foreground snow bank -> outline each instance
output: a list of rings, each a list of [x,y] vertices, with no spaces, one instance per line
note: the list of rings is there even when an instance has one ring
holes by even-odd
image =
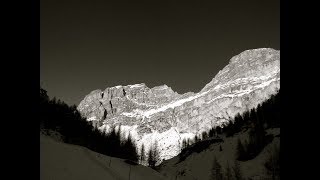
[[[92,151],[86,148],[79,146],[66,144],[61,142],[58,142],[48,136],[40,135],[40,179],[43,180],[53,179],[58,180],[101,180],[99,179],[108,180],[124,180],[129,179],[129,173],[130,175],[130,180],[142,180],[146,179],[159,180],[165,179],[162,175],[150,168],[139,165],[131,165],[127,163],[122,159],[106,156]]]

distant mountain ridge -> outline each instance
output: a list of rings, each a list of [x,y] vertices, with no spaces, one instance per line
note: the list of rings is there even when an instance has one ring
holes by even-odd
[[[81,115],[85,117],[101,130],[107,130],[112,126],[117,126],[121,125],[122,130],[127,136],[130,131],[139,148],[144,143],[147,153],[150,146],[157,141],[159,147],[160,157],[159,162],[177,155],[181,149],[181,143],[184,138],[191,138],[200,133],[216,126],[220,126],[234,117],[237,113],[241,113],[247,110],[255,107],[280,89],[280,51],[269,48],[261,48],[257,49],[247,50],[231,58],[229,64],[225,67],[198,93],[191,93],[179,94],[166,85],[159,86],[152,88],[147,87],[144,83],[132,85],[109,87],[104,90],[94,90],[83,99],[77,108],[80,111]]]

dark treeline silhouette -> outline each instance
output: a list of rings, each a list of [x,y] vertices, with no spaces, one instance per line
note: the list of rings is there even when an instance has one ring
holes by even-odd
[[[205,131],[200,134],[196,135],[195,136],[193,139],[187,138],[182,140],[181,150],[185,149],[190,147],[190,145],[198,143],[204,140],[211,139],[213,138],[217,140],[209,141],[213,143],[220,142],[221,138],[219,135],[221,135],[223,131],[221,127],[217,126],[218,127],[212,128],[207,132]]]
[[[185,160],[188,156],[194,152],[199,153],[207,149],[210,145],[215,143],[219,143],[223,142],[223,139],[219,138],[214,138],[210,139],[207,139],[200,141],[199,142],[188,145],[183,149],[179,155],[179,159],[178,163]]]
[[[83,118],[77,109],[75,105],[69,106],[61,100],[57,100],[54,96],[53,100],[49,98],[46,91],[40,87],[40,130],[47,132],[50,130],[58,132],[62,135],[62,140],[66,143],[78,145],[86,147],[92,150],[105,155],[127,159],[136,162],[138,161],[138,155],[136,146],[133,141],[131,135],[129,134],[128,138],[122,138],[120,128],[111,127],[111,129],[107,134],[104,130],[103,132],[92,126],[92,123]]]
[[[140,154],[140,164],[145,164],[146,158],[145,152],[145,148],[144,144],[141,145]]]
[[[222,125],[222,127],[218,126],[211,129],[207,132],[204,132],[200,135],[196,135],[194,139],[183,139],[181,149],[191,148],[190,147],[191,144],[198,143],[204,140],[213,138],[220,139],[219,135],[223,134],[227,137],[233,136],[237,133],[244,131],[249,130],[249,140],[242,142],[239,138],[237,148],[238,153],[236,158],[241,161],[244,161],[252,159],[258,155],[266,145],[272,141],[273,136],[266,134],[265,130],[269,128],[280,128],[280,89],[277,94],[273,95],[267,100],[260,104],[255,108],[245,112],[242,114],[238,114],[231,120],[226,124]]]
[[[244,178],[242,174],[239,162],[242,161],[246,161],[254,158],[263,150],[266,145],[272,141],[274,135],[266,135],[266,129],[273,128],[280,128],[280,90],[277,94],[273,95],[267,100],[255,108],[245,112],[242,114],[238,114],[226,124],[211,129],[207,132],[203,132],[199,135],[197,135],[192,139],[183,139],[181,147],[181,152],[179,155],[179,162],[185,160],[188,156],[194,152],[200,152],[210,146],[211,144],[223,142],[219,135],[223,134],[227,137],[231,137],[240,132],[248,131],[249,138],[242,140],[238,137],[236,150],[237,150],[236,158],[230,167],[229,161],[224,169],[222,167],[214,156],[211,173],[211,179],[224,179],[231,180],[229,179],[243,180]],[[264,162],[264,166],[267,172],[273,180],[280,179],[280,150],[279,145],[275,145],[270,151],[266,161]],[[219,151],[223,151],[221,144],[219,145]],[[278,135],[274,137],[280,136]]]
[[[154,169],[156,165],[156,164],[160,157],[159,158],[158,143],[156,140],[151,146],[149,150],[147,155],[148,159],[147,160],[148,166]]]
[[[252,159],[256,157],[263,149],[266,145],[272,141],[273,137],[272,135],[266,135],[266,129],[271,128],[280,128],[280,90],[276,95],[272,95],[269,99],[260,105],[255,109],[245,112],[241,117],[240,115],[236,116],[234,123],[230,123],[227,127],[226,132],[227,130],[227,135],[232,136],[236,133],[244,129],[245,130],[250,128],[249,133],[249,140],[242,142],[239,138],[237,148],[238,152],[237,156],[239,161],[244,161]]]
[[[261,104],[258,105],[257,108],[245,112],[241,115],[239,114],[235,116],[234,120],[229,122],[228,124],[223,127],[223,131],[226,135],[227,137],[232,136],[236,133],[240,132],[241,130],[250,128],[251,126],[251,131],[254,131],[260,134],[263,129],[274,128],[280,128],[280,91],[275,95],[273,95],[267,100]]]

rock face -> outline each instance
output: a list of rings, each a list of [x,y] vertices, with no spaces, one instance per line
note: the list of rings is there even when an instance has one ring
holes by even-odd
[[[113,126],[121,126],[123,132],[128,135],[129,131],[134,138],[139,148],[144,144],[147,152],[152,144],[157,143],[159,148],[160,156],[159,163],[164,159],[168,159],[177,155],[180,151],[181,143],[184,138],[192,138],[197,134],[216,126],[220,126],[233,118],[237,113],[241,113],[256,106],[280,89],[280,51],[268,48],[263,48],[259,49],[247,50],[231,58],[229,64],[218,73],[200,92],[196,93],[189,92],[181,95],[175,92],[166,85],[158,86],[150,89],[144,83],[132,85],[111,87],[104,90],[94,90],[81,101],[78,107],[79,112],[100,129],[104,131]]]

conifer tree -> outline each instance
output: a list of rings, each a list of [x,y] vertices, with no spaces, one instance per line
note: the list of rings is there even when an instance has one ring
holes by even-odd
[[[202,131],[202,140],[204,140],[208,138],[208,134],[205,130],[203,133]]]
[[[158,143],[157,139],[154,143],[153,153],[154,155],[154,159],[155,163],[160,159],[159,152]]]
[[[219,126],[217,126],[216,129],[216,134],[219,135],[222,133],[222,128]]]
[[[197,134],[194,138],[194,142],[196,143],[200,141],[200,139]]]
[[[143,164],[144,164],[144,163],[146,159],[145,155],[145,151],[144,144],[142,144],[140,154],[140,163]]]
[[[154,154],[152,148],[151,146],[148,152],[148,165],[149,167],[154,168],[155,167],[155,163]]]
[[[184,138],[182,142],[182,146],[181,150],[185,149],[187,146],[187,140],[185,139]]]
[[[133,161],[136,162],[138,161],[138,156],[136,147],[132,139],[131,134],[129,134],[127,139],[124,143],[123,150],[124,152],[123,157],[127,157],[125,158]]]
[[[215,133],[215,129],[213,128],[211,128],[209,132],[209,137],[214,137]]]
[[[192,143],[188,137],[187,142],[187,146],[188,148],[191,144]]]
[[[148,152],[148,165],[152,168],[154,168],[156,164],[156,163],[159,159],[160,158],[159,155],[158,147],[158,143],[156,140],[150,147],[149,151]]]

